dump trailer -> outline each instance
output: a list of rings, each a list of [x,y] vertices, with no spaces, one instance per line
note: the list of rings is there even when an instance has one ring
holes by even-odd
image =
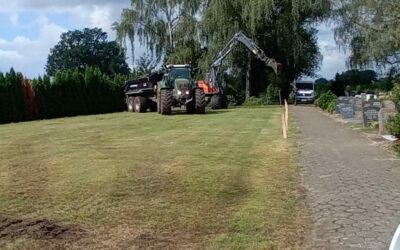
[[[190,65],[167,65],[165,68],[162,80],[158,82],[156,95],[157,101],[157,109],[160,114],[165,115],[170,115],[173,107],[178,107],[180,108],[185,107],[188,114],[204,114],[206,105],[204,90],[198,86],[196,82],[192,78]]]
[[[157,108],[156,91],[158,82],[162,80],[162,73],[153,73],[146,76],[136,79],[132,80],[128,80],[125,84],[125,92],[127,108],[129,112],[136,112],[141,113],[146,112],[149,110],[153,112],[157,112]]]
[[[214,60],[211,66],[209,71],[206,75],[204,79],[198,82],[199,87],[205,90],[205,94],[210,98],[211,106],[214,110],[215,109],[227,108],[228,104],[226,96],[224,92],[224,88],[221,83],[217,78],[218,71],[221,66],[223,61],[233,50],[240,42],[253,53],[257,58],[265,63],[269,67],[273,69],[276,74],[279,74],[281,65],[277,63],[275,59],[267,57],[265,53],[253,40],[249,38],[242,32],[237,32],[233,37],[228,43],[224,49],[220,51],[216,58]]]

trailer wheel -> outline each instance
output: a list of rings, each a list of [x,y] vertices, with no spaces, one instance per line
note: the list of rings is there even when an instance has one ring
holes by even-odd
[[[195,112],[198,114],[205,114],[206,102],[205,94],[203,89],[195,89]]]
[[[128,112],[135,112],[134,107],[134,100],[135,98],[131,96],[130,95],[127,99],[127,106]]]
[[[172,106],[173,98],[172,91],[167,89],[162,89],[164,90],[161,90],[161,110],[161,114],[164,115],[171,115],[172,110]]]
[[[143,113],[147,111],[147,102],[146,98],[139,96],[137,96],[134,100],[134,108],[135,112],[139,113]]]
[[[228,103],[227,99],[225,95],[215,95],[211,97],[210,105],[211,103],[211,108],[215,110],[220,109],[226,109],[228,107]]]

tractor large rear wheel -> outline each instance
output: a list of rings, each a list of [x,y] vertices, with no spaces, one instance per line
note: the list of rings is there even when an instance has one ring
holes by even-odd
[[[206,104],[206,99],[205,94],[203,89],[195,89],[195,112],[198,114],[205,114]]]
[[[134,97],[130,96],[127,98],[127,108],[128,112],[132,112],[136,111],[134,109]]]
[[[161,91],[161,114],[164,115],[171,115],[172,111],[173,97],[172,92],[173,91],[164,89],[162,90]]]
[[[135,112],[139,113],[143,113],[147,111],[147,102],[146,98],[140,96],[136,96],[138,97],[135,97],[134,102],[134,108]]]

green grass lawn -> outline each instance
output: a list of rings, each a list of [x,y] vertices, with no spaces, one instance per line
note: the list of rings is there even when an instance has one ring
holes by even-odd
[[[303,194],[300,187],[296,137],[285,141],[281,139],[280,108],[276,107],[260,108],[242,108],[219,111],[209,111],[205,116],[180,114],[166,117],[153,113],[141,114],[122,113],[31,122],[0,126],[0,218],[45,219],[55,221],[61,225],[78,228],[84,232],[77,237],[71,238],[44,239],[22,234],[18,238],[1,237],[2,228],[0,223],[0,248],[73,248],[134,249],[138,248],[169,249],[264,249],[301,248],[308,226]]]

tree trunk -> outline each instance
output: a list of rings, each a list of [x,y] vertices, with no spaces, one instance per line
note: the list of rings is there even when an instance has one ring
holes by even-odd
[[[249,51],[248,60],[248,66],[246,72],[246,84],[245,97],[247,101],[250,98],[251,94],[251,78],[250,80],[251,72],[251,55]]]
[[[135,63],[135,50],[134,41],[132,40],[130,40],[131,45],[131,49],[132,63],[132,70],[134,69]]]

